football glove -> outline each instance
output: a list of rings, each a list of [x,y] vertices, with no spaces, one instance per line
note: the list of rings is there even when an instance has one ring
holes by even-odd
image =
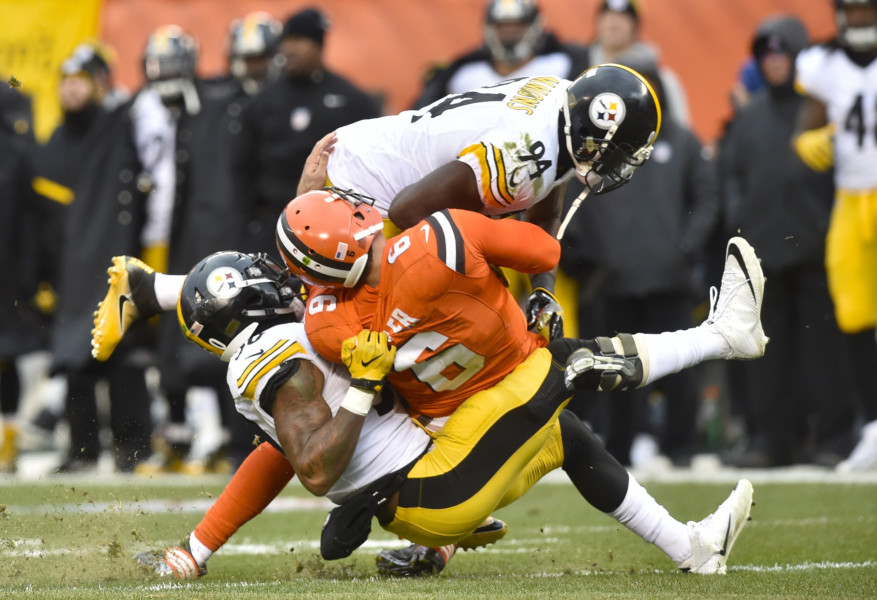
[[[356,336],[343,340],[341,356],[342,361],[351,373],[351,386],[367,392],[376,393],[382,389],[384,380],[392,367],[396,353],[396,347],[390,346],[387,332],[376,332],[363,329]]]
[[[538,333],[550,341],[559,338],[563,337],[563,310],[554,295],[542,287],[534,289],[527,301],[525,313],[528,329]]]
[[[794,149],[803,162],[810,168],[818,172],[825,172],[833,166],[833,142],[834,124],[829,124],[820,128],[806,131],[797,136],[794,141]]]

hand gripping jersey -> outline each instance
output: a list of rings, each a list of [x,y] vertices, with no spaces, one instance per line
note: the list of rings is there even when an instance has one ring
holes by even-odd
[[[411,415],[446,416],[475,392],[492,387],[547,341],[542,336],[528,331],[522,311],[490,265],[495,264],[528,273],[548,271],[556,265],[561,250],[556,240],[535,225],[508,219],[496,221],[469,211],[443,210],[387,241],[379,291],[364,287],[323,291],[310,299],[304,324],[319,353],[340,362],[340,342],[365,325],[349,321],[367,315],[373,329],[386,329],[397,348],[396,360],[388,380],[409,405]]]
[[[322,396],[335,416],[349,387],[350,375],[344,367],[330,363],[318,356],[309,342],[301,323],[288,323],[273,326],[252,336],[235,354],[228,364],[227,382],[235,401],[236,410],[255,423],[279,444],[273,418],[260,405],[261,395],[274,376],[282,376],[284,363],[295,360],[309,360],[322,372],[324,379]],[[429,437],[413,423],[392,392],[373,406],[366,416],[356,448],[347,468],[326,495],[331,501],[340,504],[348,497],[382,476],[393,472],[409,464],[423,452],[429,442]]]
[[[441,99],[417,111],[406,111],[396,115],[357,122],[337,130],[338,140],[328,164],[328,177],[334,186],[352,189],[374,198],[376,207],[385,217],[394,197],[404,188],[415,183],[439,167],[458,159],[471,166],[478,184],[486,215],[497,215],[524,210],[546,197],[553,188],[573,176],[573,171],[557,174],[557,164],[560,148],[558,118],[570,81],[554,77],[535,77],[510,80]]]
[[[837,124],[834,135],[835,169],[835,181],[838,188],[852,191],[873,189],[877,188],[877,59],[863,67],[853,63],[842,49],[821,45],[809,48],[801,52],[796,59],[796,82],[798,89],[826,105],[828,121]]]

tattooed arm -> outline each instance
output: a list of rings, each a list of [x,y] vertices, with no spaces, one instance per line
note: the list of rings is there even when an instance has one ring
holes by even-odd
[[[339,410],[334,419],[329,407],[322,397],[323,375],[310,361],[302,360],[296,374],[277,390],[273,407],[276,432],[286,455],[306,489],[318,496],[325,495],[347,467],[358,441],[364,418],[346,410]]]

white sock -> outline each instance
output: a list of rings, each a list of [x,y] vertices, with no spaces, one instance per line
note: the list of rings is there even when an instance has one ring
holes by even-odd
[[[190,551],[193,557],[199,566],[203,567],[214,552],[206,547],[196,536],[194,530],[189,537],[189,541]]]
[[[662,506],[629,474],[629,486],[624,499],[619,507],[609,515],[639,535],[646,541],[655,545],[663,551],[677,564],[690,556],[692,550],[687,526],[671,517],[666,509]]]
[[[638,348],[646,352],[648,368],[641,386],[651,383],[665,376],[696,365],[706,360],[723,358],[729,350],[728,342],[719,334],[705,327],[700,326],[688,329],[657,334],[646,334],[638,333],[633,336]]]
[[[154,285],[155,294],[159,305],[165,311],[176,310],[178,300],[186,275],[169,275],[156,272],[155,276]]]

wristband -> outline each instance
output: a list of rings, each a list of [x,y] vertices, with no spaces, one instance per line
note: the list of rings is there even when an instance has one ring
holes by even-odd
[[[375,393],[362,390],[354,387],[350,387],[347,392],[341,404],[341,408],[343,408],[354,414],[361,416],[365,416],[371,408]]]

